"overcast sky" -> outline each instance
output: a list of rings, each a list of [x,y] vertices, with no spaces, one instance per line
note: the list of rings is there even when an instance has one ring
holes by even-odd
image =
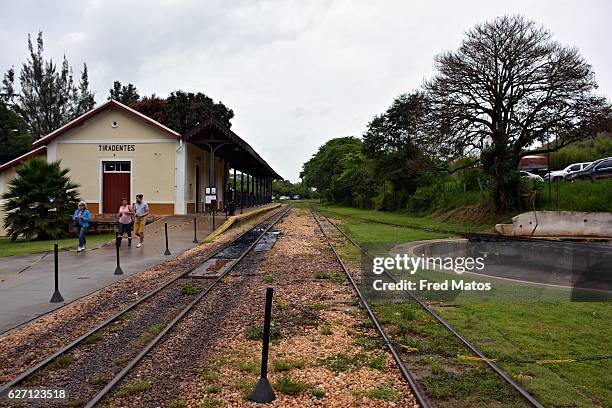
[[[370,1],[213,1],[129,0],[31,1],[19,0],[4,4],[0,35],[0,70],[17,67],[26,59],[26,35],[43,30],[46,56],[59,60],[64,53],[77,72],[86,61],[97,103],[103,103],[114,80],[135,84],[141,95],[155,94],[165,96],[174,89],[201,91],[231,107],[235,113],[232,129],[247,141],[285,178],[296,182],[302,165],[327,139],[349,135],[360,136],[371,118],[385,109],[398,94],[418,88],[433,72],[432,58],[441,51],[457,48],[465,30],[478,23],[509,13],[520,13],[545,25],[561,43],[577,46],[594,69],[602,94],[612,96],[612,55],[610,51],[612,2],[605,0],[559,1]]]

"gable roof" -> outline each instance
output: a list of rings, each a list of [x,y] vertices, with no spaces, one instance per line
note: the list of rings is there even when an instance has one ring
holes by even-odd
[[[34,147],[39,147],[45,145],[70,130],[83,124],[84,122],[102,112],[112,107],[116,108],[150,125],[175,138],[180,139],[180,134],[156,121],[125,105],[115,100],[110,100],[87,112],[65,125],[57,129],[32,143]]]
[[[28,152],[20,156],[1,165],[0,166],[0,172],[15,166],[19,165],[31,157],[43,155],[46,151],[47,147],[45,146],[41,146]]]

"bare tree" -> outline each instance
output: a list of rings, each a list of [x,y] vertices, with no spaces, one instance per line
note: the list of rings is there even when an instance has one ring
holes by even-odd
[[[505,16],[476,26],[467,32],[459,50],[446,52],[436,56],[437,75],[425,84],[430,100],[436,136],[431,140],[441,155],[451,159],[460,155],[476,154],[494,182],[495,204],[499,213],[505,213],[518,196],[518,178],[516,168],[520,158],[551,137],[558,137],[556,149],[593,134],[604,125],[609,125],[610,108],[605,98],[593,94],[597,86],[591,66],[586,63],[576,48],[564,46],[553,40],[546,29],[521,16]]]

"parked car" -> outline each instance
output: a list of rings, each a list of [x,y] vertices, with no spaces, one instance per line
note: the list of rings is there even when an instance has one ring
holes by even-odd
[[[550,180],[552,181],[563,180],[570,173],[582,170],[593,162],[585,162],[583,163],[576,163],[568,165],[567,167],[561,170],[553,171],[548,173],[542,177],[546,180]]]
[[[544,181],[542,177],[538,175],[522,170],[518,172],[521,178],[526,178],[542,182]]]
[[[587,180],[594,181],[604,179],[608,179],[612,178],[612,157],[607,157],[595,161],[588,166],[582,170],[571,173],[567,175],[565,179],[570,181],[583,180]]]
[[[288,200],[291,198],[288,196],[281,196],[280,195],[279,200]]]
[[[291,198],[294,200],[299,200],[300,198],[300,196],[299,195],[295,195]]]

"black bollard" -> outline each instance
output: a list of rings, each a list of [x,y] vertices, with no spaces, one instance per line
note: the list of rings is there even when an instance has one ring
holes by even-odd
[[[216,208],[212,207],[212,226],[214,232],[215,229],[215,209]]]
[[[197,218],[194,218],[194,238],[193,243],[198,243],[197,236]]]
[[[124,273],[120,265],[120,248],[122,237],[118,234],[117,233],[115,245],[116,247],[116,268],[114,272],[114,275],[121,275]]]
[[[166,246],[165,250],[164,255],[171,255],[171,252],[169,251],[168,236],[168,228],[167,223],[164,223],[165,235],[165,244]]]
[[[271,315],[273,291],[273,287],[267,287],[266,296],[263,339],[261,371],[260,378],[249,399],[255,402],[262,403],[268,403],[275,400],[275,395],[267,376],[268,356],[270,335]]]
[[[57,303],[65,301],[59,291],[59,276],[58,269],[59,271],[58,258],[58,245],[56,242],[54,245],[54,277],[55,279],[54,292],[50,301],[52,303]]]

